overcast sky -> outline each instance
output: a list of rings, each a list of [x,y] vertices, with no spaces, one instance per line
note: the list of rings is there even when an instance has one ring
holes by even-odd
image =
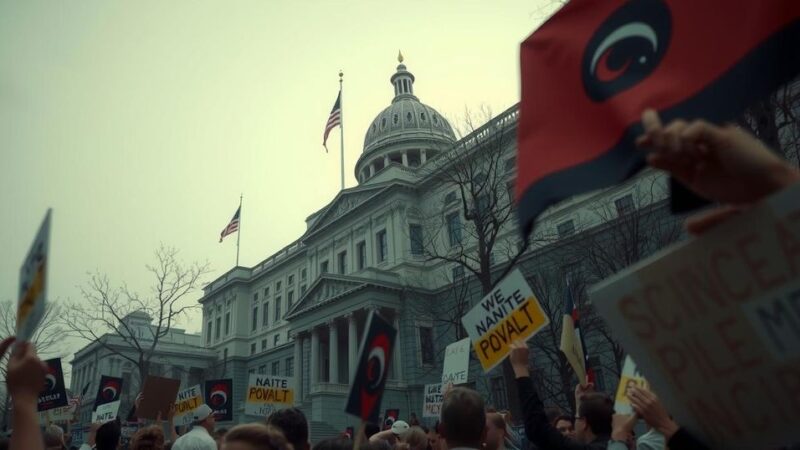
[[[153,251],[161,242],[179,248],[185,261],[208,260],[213,271],[208,281],[230,269],[235,262],[235,236],[219,245],[218,237],[244,194],[240,263],[252,266],[302,235],[306,217],[327,204],[339,190],[339,134],[334,130],[328,155],[321,145],[323,128],[338,90],[338,70],[344,70],[345,171],[347,187],[356,185],[353,169],[369,122],[390,103],[394,91],[388,80],[395,70],[398,48],[403,52],[408,69],[416,76],[415,94],[456,123],[465,110],[488,106],[497,114],[519,100],[518,45],[555,9],[553,0],[449,1],[147,1],[34,1],[0,0],[0,209],[0,300],[16,299],[20,263],[48,206],[54,208],[49,293],[52,300],[78,299],[88,272],[99,271],[142,292],[151,282],[143,265],[153,260]],[[200,312],[181,325],[192,331],[200,331]]]

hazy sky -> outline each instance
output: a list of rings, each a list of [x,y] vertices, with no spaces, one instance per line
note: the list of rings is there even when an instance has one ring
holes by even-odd
[[[208,281],[230,269],[235,262],[235,235],[219,245],[218,237],[244,194],[240,263],[252,266],[302,235],[306,217],[327,204],[339,190],[339,133],[334,130],[328,155],[321,145],[323,127],[338,90],[338,70],[344,70],[345,171],[347,187],[356,185],[352,167],[362,150],[364,133],[374,116],[389,104],[394,92],[388,78],[395,72],[397,51],[402,49],[408,69],[416,76],[415,94],[456,123],[466,108],[477,109],[486,104],[497,114],[516,102],[519,96],[518,45],[555,8],[553,0],[449,1],[106,1],[36,1],[0,0],[0,207],[0,300],[16,299],[20,263],[48,206],[54,208],[49,291],[51,299],[77,298],[89,272],[98,270],[143,292],[150,281],[144,267],[160,242],[178,247],[185,260],[208,260],[213,270]],[[199,313],[182,326],[195,332],[201,328]]]

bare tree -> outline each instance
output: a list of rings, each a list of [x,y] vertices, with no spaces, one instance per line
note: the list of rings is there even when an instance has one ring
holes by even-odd
[[[771,148],[796,164],[800,164],[800,124],[798,120],[800,113],[800,81],[794,80],[781,88],[750,106],[738,120],[739,124],[749,130]]]
[[[140,295],[124,284],[114,288],[107,276],[98,273],[91,275],[87,286],[81,287],[84,302],[73,302],[63,310],[64,328],[72,335],[97,343],[109,353],[131,362],[136,367],[140,384],[150,372],[151,362],[161,339],[169,334],[176,321],[199,306],[187,297],[201,286],[201,278],[209,272],[208,264],[195,262],[186,265],[177,259],[178,251],[174,248],[162,245],[155,252],[156,264],[146,266],[153,277],[153,284],[148,295]],[[143,312],[151,318],[152,322],[141,328],[125,318],[136,312]]]

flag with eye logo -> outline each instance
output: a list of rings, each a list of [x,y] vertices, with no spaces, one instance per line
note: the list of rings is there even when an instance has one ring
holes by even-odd
[[[368,316],[365,334],[361,342],[358,363],[356,369],[354,382],[350,385],[350,390],[347,400],[345,412],[361,418],[361,420],[374,423],[378,422],[381,401],[390,365],[397,332],[389,323],[374,311]]]
[[[518,131],[518,171],[515,190],[520,229],[527,237],[537,216],[548,207],[571,196],[618,183],[634,174],[644,166],[643,153],[635,149],[634,140],[642,131],[639,118],[645,108],[655,108],[664,120],[701,118],[717,123],[734,119],[748,106],[790,80],[800,72],[800,2],[793,0],[706,0],[698,2],[681,0],[610,0],[599,2],[569,2],[520,45],[522,91]]]

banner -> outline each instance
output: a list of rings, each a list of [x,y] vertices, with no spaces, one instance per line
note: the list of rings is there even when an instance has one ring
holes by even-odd
[[[439,418],[443,401],[443,392],[441,383],[435,383],[433,384],[426,384],[424,389],[423,417],[432,417]]]
[[[180,380],[160,377],[150,375],[146,379],[143,388],[142,394],[143,398],[139,407],[136,412],[137,417],[141,419],[149,419],[154,420],[160,416],[163,419],[167,417],[170,407],[173,405],[178,393],[180,385]]]
[[[526,341],[547,325],[549,321],[519,269],[515,269],[504,279],[470,311],[462,318],[462,322],[472,342],[474,350],[485,372],[487,372],[496,366],[508,356],[510,344],[516,340]]]
[[[361,341],[358,364],[356,368],[354,381],[351,385],[346,404],[345,412],[356,416],[365,421],[379,423],[379,415],[381,401],[390,365],[397,332],[390,324],[379,316],[376,312],[372,311],[367,319],[366,330]]]
[[[193,420],[193,413],[199,406],[203,404],[203,397],[199,384],[182,390],[178,392],[175,404],[175,410],[174,425],[183,426],[190,424]]]
[[[288,377],[255,374],[251,374],[249,381],[248,391],[245,403],[245,414],[263,417],[267,416],[276,410],[283,409],[294,405],[294,390],[292,378]]]
[[[616,414],[631,415],[633,411],[631,404],[627,396],[628,391],[632,387],[637,387],[643,389],[649,389],[649,385],[637,367],[632,358],[628,355],[625,359],[616,394],[614,410]]]
[[[217,421],[232,421],[232,379],[218,379],[216,380],[208,380],[205,384],[205,403],[214,410]]]
[[[114,402],[105,403],[98,406],[96,410],[92,414],[92,423],[103,423],[115,420],[117,418],[121,402],[122,401],[112,401]]]
[[[44,361],[47,367],[47,373],[45,377],[45,384],[43,389],[39,395],[37,405],[37,412],[48,411],[60,407],[68,406],[68,399],[63,378],[63,373],[60,358],[56,358]]]
[[[399,419],[400,411],[399,409],[394,408],[392,409],[387,409],[384,415],[385,419],[384,420],[384,429],[390,429],[394,423],[396,421]]]
[[[47,269],[49,265],[49,252],[50,228],[52,209],[48,209],[45,217],[22,265],[20,272],[19,292],[17,310],[16,333],[17,341],[30,341],[45,312],[45,306],[47,294]]]
[[[104,404],[120,401],[121,397],[123,378],[113,377],[102,375],[100,381],[95,399],[93,410],[97,410],[97,407]]]
[[[76,418],[76,413],[80,404],[80,396],[68,396],[68,402],[67,406],[60,407],[45,411],[39,413],[40,419],[40,423],[46,424],[49,422],[57,423],[68,422]]]
[[[800,416],[794,414],[800,381],[800,308],[800,185],[796,184],[698,237],[672,246],[593,287],[590,292],[592,302],[639,367],[658,396],[680,425],[701,436],[711,448],[741,449],[750,448],[775,448],[796,442]]]
[[[452,343],[446,347],[443,368],[443,372],[441,382],[446,385],[449,384],[458,385],[468,383],[469,362],[469,358],[471,343],[470,338],[468,337],[459,341]]]

